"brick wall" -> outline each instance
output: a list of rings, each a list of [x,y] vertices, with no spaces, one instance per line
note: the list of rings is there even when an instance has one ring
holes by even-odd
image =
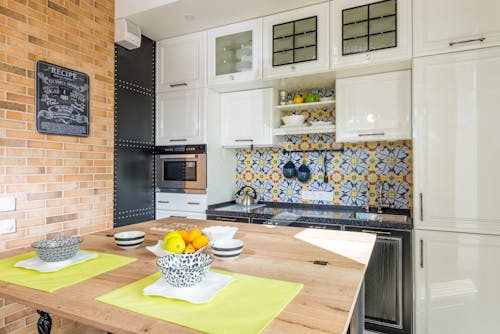
[[[38,239],[64,234],[84,234],[112,227],[113,191],[113,136],[114,0],[0,0],[0,196],[16,196],[16,211],[0,213],[0,219],[16,218],[18,230],[12,234],[0,235],[0,251],[27,246]],[[40,134],[35,130],[34,101],[34,68],[38,59],[86,73],[90,79],[90,136],[86,138]],[[0,298],[0,333],[36,333],[36,323],[37,317],[32,309]],[[72,333],[78,325],[55,318],[55,333]]]

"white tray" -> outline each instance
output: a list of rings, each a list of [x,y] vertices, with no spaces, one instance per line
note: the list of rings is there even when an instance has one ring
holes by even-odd
[[[154,246],[146,246],[146,249],[157,256],[157,257],[161,257],[166,256],[171,254],[175,254],[175,253],[168,251],[164,249],[164,245],[163,240],[159,240]],[[199,249],[194,253],[197,253],[202,252],[205,248],[206,246]]]
[[[79,251],[76,255],[71,258],[67,260],[55,262],[45,262],[41,260],[38,256],[25,260],[20,261],[13,265],[16,267],[20,267],[41,272],[53,272],[93,259],[98,257],[98,253],[90,253],[83,251]]]
[[[143,289],[143,294],[146,295],[160,296],[166,298],[183,300],[195,304],[207,303],[213,300],[217,293],[224,289],[224,288],[235,279],[231,276],[217,273],[209,271],[204,280],[195,286],[184,288],[179,288],[171,286],[162,278],[161,278],[154,283],[148,286]]]

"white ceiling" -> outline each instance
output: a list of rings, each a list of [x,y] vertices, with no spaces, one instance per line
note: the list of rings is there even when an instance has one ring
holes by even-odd
[[[204,30],[215,27],[277,13],[318,3],[325,2],[325,0],[144,0],[140,1],[134,0],[116,0],[115,5],[116,18],[124,17],[139,25],[143,34],[154,40],[159,40],[171,37]]]

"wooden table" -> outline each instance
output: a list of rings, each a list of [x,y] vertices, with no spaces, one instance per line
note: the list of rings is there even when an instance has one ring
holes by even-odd
[[[242,256],[233,261],[214,260],[212,268],[269,278],[304,283],[303,289],[267,328],[263,333],[346,333],[375,241],[375,236],[363,233],[235,223],[223,223],[239,227],[235,237],[245,242]],[[112,234],[124,230],[141,230],[146,232],[145,245],[153,245],[167,233],[156,229],[168,226],[203,227],[222,224],[215,221],[205,221],[177,218],[167,218],[83,236],[82,249],[93,250],[139,258],[135,262],[77,284],[49,293],[18,286],[0,281],[0,296],[112,333],[196,333],[194,330],[145,316],[96,301],[95,298],[157,272],[156,257],[142,246],[133,250],[122,250],[115,246]],[[23,249],[1,253],[0,258],[4,258],[28,251]]]

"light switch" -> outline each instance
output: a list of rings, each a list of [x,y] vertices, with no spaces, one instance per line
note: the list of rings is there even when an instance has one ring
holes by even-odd
[[[8,219],[4,220],[1,220],[0,223],[0,234],[14,233],[16,230],[16,220],[14,219]]]
[[[15,210],[15,197],[0,197],[0,212],[13,211]]]

